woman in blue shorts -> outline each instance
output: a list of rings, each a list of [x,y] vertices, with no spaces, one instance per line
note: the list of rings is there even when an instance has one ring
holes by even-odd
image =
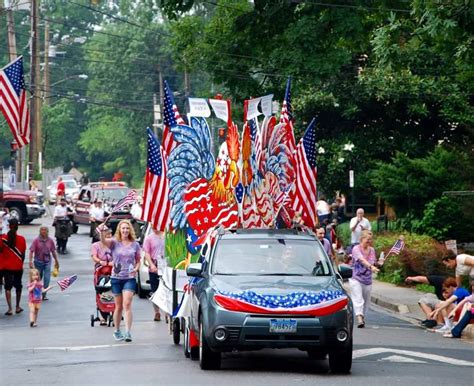
[[[111,249],[113,261],[113,269],[111,277],[112,292],[115,298],[115,303],[114,322],[116,329],[113,336],[117,340],[132,341],[131,333],[131,329],[133,317],[131,308],[133,297],[136,291],[136,281],[135,277],[139,269],[140,263],[141,248],[136,239],[134,231],[130,221],[126,220],[121,220],[117,227],[115,238],[111,245]],[[121,332],[120,327],[122,316],[122,312],[124,315],[126,329],[125,334]]]

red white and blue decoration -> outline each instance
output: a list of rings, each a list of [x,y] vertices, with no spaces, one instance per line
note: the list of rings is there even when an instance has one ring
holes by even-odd
[[[77,279],[77,275],[73,275],[68,277],[67,277],[56,282],[60,288],[62,292],[63,291],[70,287]]]
[[[305,291],[297,291],[284,295],[277,295],[259,294],[253,291],[247,291],[233,292],[221,291],[214,296],[217,303],[222,307],[230,311],[265,314],[296,314],[318,316],[324,316],[335,312],[345,307],[348,303],[348,298],[346,294],[339,290],[324,290],[319,292]]]

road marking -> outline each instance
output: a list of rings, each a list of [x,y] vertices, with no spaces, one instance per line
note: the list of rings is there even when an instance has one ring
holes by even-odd
[[[106,348],[126,347],[137,346],[151,346],[154,344],[150,343],[116,343],[118,344],[96,345],[72,346],[60,346],[42,347],[38,347],[19,349],[23,351],[25,350],[42,351],[78,351],[95,349]]]
[[[390,348],[370,348],[368,349],[361,349],[353,351],[353,359],[356,359],[374,355],[382,354],[387,353],[403,355],[408,355],[409,357],[413,357],[430,360],[453,365],[474,367],[474,362],[467,361],[463,360],[439,355],[420,352],[405,350],[396,349]]]
[[[377,360],[380,361],[384,361],[402,363],[418,363],[424,364],[428,363],[424,361],[411,358],[397,355],[393,355],[383,358]]]

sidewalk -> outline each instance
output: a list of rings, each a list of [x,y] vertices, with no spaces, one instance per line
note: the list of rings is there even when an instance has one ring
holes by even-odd
[[[412,288],[406,287],[400,287],[387,283],[375,280],[374,279],[372,287],[371,301],[375,304],[399,315],[418,325],[420,321],[426,319],[425,316],[418,305],[418,300],[423,294],[423,293]],[[474,324],[470,324],[463,332],[463,337],[474,341]]]

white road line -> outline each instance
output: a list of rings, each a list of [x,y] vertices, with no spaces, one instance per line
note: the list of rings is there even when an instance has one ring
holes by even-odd
[[[147,346],[152,346],[152,343],[115,343],[117,344],[97,345],[71,346],[60,346],[42,347],[38,347],[26,348],[18,349],[18,351],[31,351],[29,350],[36,351],[78,351],[95,349],[108,348],[128,347]]]
[[[400,363],[414,363],[427,364],[428,362],[404,356],[395,355],[391,355],[391,356],[380,359],[377,361],[384,361]]]
[[[370,348],[366,349],[353,350],[353,359],[356,359],[379,354],[388,353],[403,355],[408,355],[409,357],[413,357],[430,360],[453,365],[460,366],[465,366],[474,367],[474,362],[467,361],[463,360],[439,355],[420,352],[388,348]]]

